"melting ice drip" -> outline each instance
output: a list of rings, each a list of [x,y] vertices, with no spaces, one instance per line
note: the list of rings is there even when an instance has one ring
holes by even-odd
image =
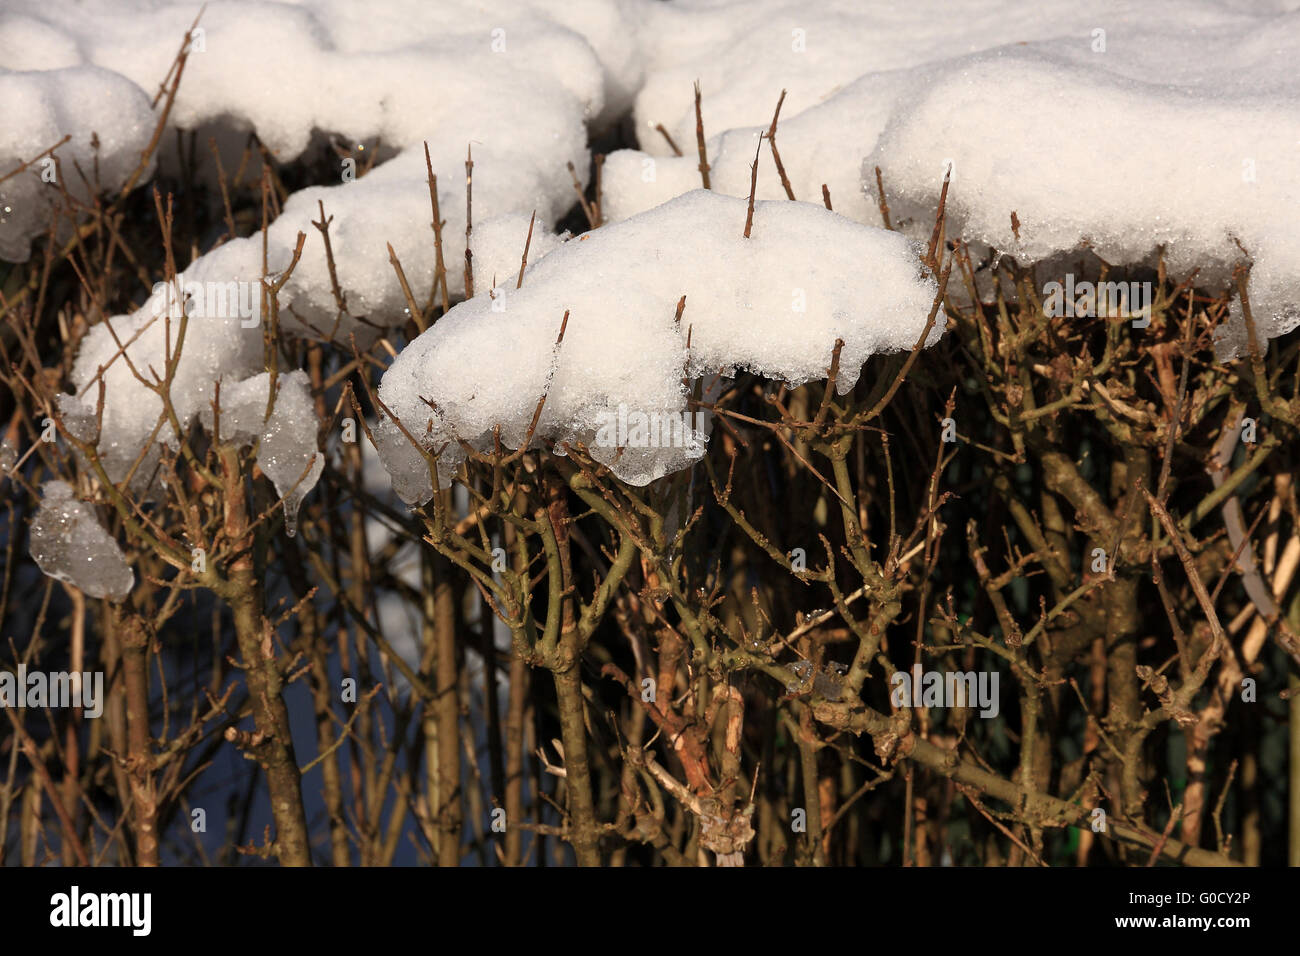
[[[317,421],[306,372],[296,370],[278,378],[275,402],[269,418],[265,417],[270,383],[268,373],[262,373],[240,382],[222,387],[219,430],[222,440],[257,445],[257,460],[261,469],[271,480],[284,502],[285,530],[290,537],[296,534],[298,509],[303,499],[316,483],[324,467],[323,456],[316,450]],[[205,426],[212,430],[213,416],[210,408],[200,413]]]

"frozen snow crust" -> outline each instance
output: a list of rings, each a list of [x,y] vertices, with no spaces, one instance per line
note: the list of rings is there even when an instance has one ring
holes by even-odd
[[[481,449],[491,448],[496,425],[506,448],[517,448],[525,440],[539,397],[548,396],[535,437],[554,443],[580,441],[623,480],[639,485],[691,463],[704,453],[702,435],[637,436],[629,425],[619,441],[617,420],[691,421],[683,380],[730,374],[742,368],[795,385],[826,376],[837,338],[843,341],[838,387],[844,392],[855,384],[866,358],[876,352],[912,348],[923,331],[937,292],[935,280],[923,271],[916,246],[898,234],[858,224],[810,203],[757,202],[750,239],[743,236],[748,202],[698,189],[642,215],[568,241],[529,268],[518,291],[510,286],[459,304],[401,353],[380,382],[379,398],[425,448],[443,452],[439,463],[448,470],[464,457],[459,441]],[[404,499],[423,502],[433,493],[426,462],[400,430],[385,420],[378,432],[381,455]],[[928,340],[936,342],[946,324],[940,312]],[[554,347],[566,310],[570,314],[561,347]],[[675,319],[681,296],[687,297],[680,322]]]

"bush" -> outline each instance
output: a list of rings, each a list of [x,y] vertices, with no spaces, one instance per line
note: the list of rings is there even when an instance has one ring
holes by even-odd
[[[1050,298],[1052,263],[979,262],[959,236],[948,235],[942,201],[917,269],[940,290],[914,349],[871,356],[851,390],[838,394],[843,340],[827,354],[824,378],[795,387],[748,371],[688,380],[690,413],[712,426],[700,460],[641,486],[620,479],[601,448],[533,433],[520,449],[497,440],[433,447],[382,403],[377,384],[393,356],[447,311],[452,238],[435,231],[438,265],[424,305],[389,247],[409,318],[399,332],[299,337],[277,299],[304,250],[259,293],[265,377],[252,393],[178,415],[177,367],[195,319],[179,317],[163,363],[130,374],[161,406],[149,452],[109,462],[102,385],[72,367],[79,348],[104,317],[138,307],[139,286],[176,282],[183,251],[259,235],[298,183],[321,181],[338,157],[323,152],[281,165],[251,136],[237,170],[212,193],[195,178],[195,151],[152,189],[63,203],[31,263],[1,267],[7,478],[14,492],[3,517],[3,673],[27,709],[5,703],[0,858],[39,863],[333,863],[740,865],[1279,863],[1297,811],[1295,663],[1300,663],[1300,598],[1286,601],[1300,556],[1294,457],[1300,416],[1300,338],[1256,336],[1246,265],[1233,278],[1251,339],[1244,359],[1217,361],[1213,336],[1229,315],[1229,296],[1156,271],[1113,274],[1096,258],[1082,268],[1097,281],[1148,282],[1150,311],[1064,316]],[[371,448],[381,427],[429,472],[433,495],[410,510],[395,498]],[[22,674],[102,673],[103,698],[65,709],[18,688]],[[295,459],[262,423],[294,387],[307,403],[282,428],[316,441]],[[603,228],[597,177],[568,224],[584,234]],[[99,525],[109,534],[87,576],[84,549]],[[77,418],[57,395],[72,390],[98,406]],[[129,590],[104,578],[121,560],[134,572]],[[339,314],[351,316],[326,243]]]

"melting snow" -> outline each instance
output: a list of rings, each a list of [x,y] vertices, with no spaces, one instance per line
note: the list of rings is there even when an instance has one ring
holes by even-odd
[[[702,436],[693,433],[683,379],[732,374],[741,367],[795,385],[826,376],[837,338],[844,341],[838,385],[842,392],[853,386],[867,357],[876,352],[911,348],[920,337],[937,291],[935,280],[923,272],[916,246],[899,234],[864,226],[808,203],[757,202],[750,239],[743,238],[747,202],[700,189],[633,219],[572,239],[528,268],[521,289],[462,302],[404,350],[383,377],[378,396],[426,449],[443,450],[441,464],[446,471],[464,457],[458,441],[490,449],[497,424],[507,449],[523,443],[540,395],[548,395],[536,435],[553,443],[582,442],[623,480],[640,485],[688,464],[703,454]],[[425,501],[432,492],[425,460],[387,419],[377,432],[381,455],[406,501]],[[635,432],[622,422],[676,423],[678,428],[621,441]],[[945,325],[940,313],[927,344],[937,341]],[[570,313],[562,345],[554,346],[566,310]],[[680,324],[675,321],[678,300],[687,296]]]
[[[74,499],[71,486],[61,481],[49,481],[43,487],[44,499],[30,527],[30,548],[33,558],[45,574],[76,587],[91,597],[120,601],[128,595],[134,583],[134,575],[116,542],[101,526],[91,507]]]
[[[306,373],[299,370],[277,377],[274,406],[268,418],[267,409],[270,374],[265,372],[229,386],[223,384],[220,393],[220,420],[215,422],[211,406],[201,411],[201,420],[210,431],[216,427],[222,444],[233,441],[243,444],[257,443],[257,461],[260,468],[271,480],[284,502],[286,529],[290,536],[295,535],[298,509],[304,497],[315,485],[323,469],[323,456],[317,449],[316,434],[318,422]]]
[[[927,237],[944,171],[953,166],[949,233],[1028,262],[1053,262],[1087,247],[1113,265],[1149,265],[1160,248],[1175,278],[1200,267],[1202,283],[1222,285],[1249,254],[1254,312],[1262,337],[1300,326],[1300,230],[1295,217],[1300,190],[1300,0],[1179,0],[1171,3],[971,0],[957,14],[942,0],[830,0],[814,5],[788,0],[512,0],[504,3],[322,0],[290,3],[208,3],[170,121],[174,128],[226,135],[251,130],[283,161],[332,139],[375,149],[381,161],[360,180],[329,180],[292,194],[268,232],[268,272],[285,270],[299,231],[307,236],[302,259],[281,295],[283,328],[313,337],[371,335],[406,322],[405,300],[388,259],[390,242],[421,302],[432,285],[435,258],[423,144],[428,141],[438,195],[451,296],[464,294],[465,146],[473,144],[475,294],[401,354],[380,392],[431,448],[449,442],[447,465],[462,453],[455,438],[483,447],[498,423],[507,442],[522,442],[538,395],[550,388],[539,438],[587,443],[628,481],[646,481],[698,458],[708,422],[665,447],[597,441],[611,414],[680,415],[687,407],[681,381],[747,368],[794,382],[823,375],[835,337],[845,338],[843,386],[874,350],[911,347],[933,294],[904,238],[852,225],[879,222],[874,168],[880,165],[895,224],[914,241]],[[199,6],[162,0],[9,0],[0,16],[0,177],[56,143],[62,184],[79,196],[73,160],[112,191],[133,171],[158,115],[150,102]],[[101,451],[119,479],[144,448],[161,408],[130,370],[162,367],[168,324],[175,338],[180,311],[158,294],[130,315],[111,317],[86,335],[61,407],[83,423],[95,406],[101,365],[106,385]],[[263,371],[259,293],[250,308],[192,314],[173,392],[183,424],[206,409],[218,378],[231,398]],[[565,244],[550,229],[575,198],[568,163],[585,186],[589,132],[632,108],[640,147],[607,157],[601,210],[612,225]],[[56,198],[38,164],[0,183],[0,258],[25,259]],[[759,204],[753,241],[739,238],[751,161],[781,90],[788,90],[776,139],[798,203]],[[258,293],[263,271],[260,237],[229,241],[186,266],[186,281]],[[428,495],[422,460],[388,422],[375,429],[402,494],[412,501]],[[715,193],[683,196],[700,187],[692,84],[698,77]],[[338,315],[316,218],[323,203],[349,314]],[[292,485],[313,431],[304,420],[276,487]],[[785,196],[766,145],[759,156],[759,200]],[[1241,352],[1245,327],[1238,304],[1218,343],[1223,357]],[[530,213],[538,216],[524,289],[513,289]],[[553,357],[554,337],[566,308],[572,313],[563,348]],[[824,182],[842,219],[818,209]],[[680,294],[689,296],[682,329],[671,322]],[[674,157],[659,123],[685,155]]]

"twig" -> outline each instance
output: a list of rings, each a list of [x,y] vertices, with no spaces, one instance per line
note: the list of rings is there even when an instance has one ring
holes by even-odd
[[[695,103],[697,149],[699,157],[699,169],[702,179],[703,188],[707,189],[711,188],[709,175],[710,167],[707,160],[707,153],[705,143],[701,104],[702,93],[698,79],[694,85]]]

